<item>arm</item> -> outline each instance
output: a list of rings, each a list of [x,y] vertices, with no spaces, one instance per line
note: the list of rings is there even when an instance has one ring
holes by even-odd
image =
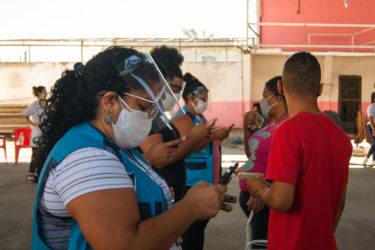
[[[162,136],[159,132],[158,134],[153,134],[148,136],[144,142],[139,146],[143,153],[149,150],[151,146],[155,144],[155,143],[162,142]]]
[[[195,133],[197,129],[196,127],[200,128],[202,130],[203,128],[205,132],[203,136],[194,136],[192,137],[196,138],[196,143],[192,149],[190,154],[187,154],[187,156],[194,152],[198,151],[202,149],[213,140],[216,138],[216,134],[212,130],[213,125],[214,127],[214,123],[209,125],[210,124],[203,124],[195,125],[188,115],[184,115],[173,120],[174,125],[175,125],[179,132],[181,137],[183,137],[190,138],[192,134],[197,134],[199,133]],[[209,135],[208,137],[206,136]]]
[[[149,164],[156,168],[160,169],[165,166],[170,165],[189,155],[198,150],[198,146],[200,141],[208,136],[209,129],[204,126],[194,126],[191,130],[188,136],[178,140],[162,143],[162,134],[155,134],[148,137],[145,142],[141,144],[141,148],[144,153],[143,156]]]
[[[247,181],[249,192],[255,197],[261,198],[269,207],[276,211],[281,212],[286,212],[292,207],[294,199],[295,186],[284,182],[277,181],[273,181],[272,184],[266,181],[261,177],[255,179],[251,179],[250,177]]]
[[[154,134],[147,137],[145,141],[139,146],[143,153],[142,156],[149,164],[155,168],[160,168],[165,165],[174,156],[174,152],[178,144],[182,140],[176,140],[165,143],[162,142],[162,134]]]
[[[248,159],[250,157],[249,146],[248,142],[250,137],[254,134],[255,130],[250,129],[255,122],[256,121],[256,117],[254,113],[255,112],[250,111],[246,113],[243,118],[243,122],[244,140],[243,144],[244,142],[245,153]]]
[[[228,137],[231,131],[231,129],[227,128],[214,128],[211,133],[207,139],[203,140],[199,143],[197,151],[201,150],[210,143],[215,140],[222,140]]]
[[[165,212],[155,217],[141,221],[136,197],[133,189],[117,189],[97,191],[80,196],[70,202],[67,206],[68,211],[78,223],[85,237],[94,249],[168,249],[172,244],[188,227],[192,223],[198,219],[211,218],[217,214],[224,199],[223,195],[226,190],[225,186],[213,186],[203,182],[198,184],[189,191],[184,199]]]
[[[28,116],[27,116],[23,114],[21,115],[26,119],[27,123],[33,126],[37,126],[41,123],[39,122],[33,123]]]
[[[244,145],[245,153],[248,159],[249,158],[250,158],[249,144],[248,142],[250,137],[253,135],[254,131],[250,130],[246,128],[244,128],[244,142],[243,140]]]
[[[41,123],[39,122],[33,123],[31,119],[30,120],[30,116],[34,114],[36,111],[36,107],[35,109],[36,103],[37,102],[34,102],[31,104],[26,108],[22,111],[22,116],[26,119],[27,123],[33,126],[37,126]]]
[[[335,219],[333,225],[333,231],[334,233],[337,227],[343,211],[345,206],[346,192],[346,186],[345,186],[340,202],[337,213],[336,214]]]

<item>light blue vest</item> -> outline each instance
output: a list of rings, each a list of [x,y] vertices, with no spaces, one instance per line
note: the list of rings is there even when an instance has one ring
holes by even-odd
[[[32,241],[32,250],[39,250],[50,249],[42,240],[43,233],[40,227],[40,221],[41,213],[50,217],[49,219],[56,221],[57,226],[59,221],[71,220],[71,229],[69,245],[69,249],[92,249],[84,237],[77,222],[72,218],[61,218],[48,214],[40,205],[43,192],[49,171],[62,161],[69,154],[79,149],[87,147],[92,147],[101,148],[109,151],[115,155],[123,164],[128,174],[135,185],[135,191],[142,220],[155,216],[165,211],[167,207],[162,190],[157,183],[153,180],[130,159],[135,157],[145,162],[140,153],[135,150],[128,150],[132,153],[129,155],[119,148],[113,141],[89,124],[85,123],[71,128],[56,144],[49,154],[41,172],[36,195],[34,210]]]
[[[214,180],[214,172],[213,168],[214,162],[214,154],[213,141],[207,145],[200,151],[195,152],[185,159],[186,171],[187,176],[186,177],[186,186],[193,186],[200,181],[206,181],[209,183],[213,184]],[[193,121],[195,125],[196,125],[202,122],[196,117],[184,106],[183,108],[186,113]],[[199,117],[206,122],[206,118],[202,115]]]

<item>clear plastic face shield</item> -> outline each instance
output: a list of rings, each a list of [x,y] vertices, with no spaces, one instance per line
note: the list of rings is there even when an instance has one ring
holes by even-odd
[[[130,91],[123,93],[126,96],[140,99],[149,103],[151,103],[151,108],[147,108],[148,117],[152,119],[156,117],[160,116],[165,123],[165,126],[170,126],[170,122],[165,113],[161,103],[164,98],[169,95],[174,105],[177,104],[180,109],[182,109],[176,97],[175,97],[171,88],[153,59],[149,53],[141,53],[133,55],[125,59],[123,63],[121,63],[116,67],[119,72],[119,76],[124,79],[124,81],[128,83]],[[147,95],[142,97],[136,95],[136,91],[140,91],[146,91]]]
[[[192,95],[198,99],[204,101],[202,102],[206,102],[208,101],[208,97],[204,95],[207,93],[208,93],[208,89],[202,86],[200,86],[196,88],[192,93]]]

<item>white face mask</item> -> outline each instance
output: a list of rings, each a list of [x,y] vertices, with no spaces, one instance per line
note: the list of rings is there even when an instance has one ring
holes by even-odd
[[[181,96],[181,92],[177,93],[174,93],[175,96],[178,101],[180,100]]]
[[[201,114],[206,111],[208,105],[208,101],[203,101],[195,97],[195,99],[199,102],[195,106],[193,102],[192,105],[196,113]]]
[[[269,99],[275,95],[271,95],[271,96],[262,99],[260,105],[262,114],[265,119],[269,119],[270,118],[269,114],[273,106],[274,106],[279,102],[275,102],[275,103],[271,105],[268,103],[268,99]]]
[[[124,102],[119,101],[124,104],[131,110],[129,111],[123,107],[121,111],[116,124],[112,123],[112,127],[115,139],[116,144],[122,148],[133,148],[139,146],[146,139],[149,134],[151,130],[152,124],[152,119],[148,117],[148,113],[137,110],[132,109]]]
[[[165,93],[165,98],[163,99],[162,97],[161,101],[162,107],[164,111],[168,111],[172,110],[172,109],[176,103],[176,102],[173,96],[169,93]],[[178,101],[180,97],[180,93],[176,94],[175,95]]]

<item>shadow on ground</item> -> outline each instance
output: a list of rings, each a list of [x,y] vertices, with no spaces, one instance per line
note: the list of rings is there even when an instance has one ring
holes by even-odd
[[[0,249],[7,250],[30,249],[31,243],[32,213],[36,186],[29,182],[26,184],[26,175],[28,168],[28,164],[20,164],[19,166],[0,164]],[[366,250],[374,249],[375,243],[375,239],[374,235],[375,229],[375,169],[371,168],[359,169],[351,168],[347,197],[347,203],[340,223],[336,233],[336,237],[339,249],[350,250],[354,250],[359,249]],[[220,212],[218,216],[210,221],[206,229],[205,249],[210,250],[221,250],[244,249],[245,243],[245,232],[246,218],[237,203],[231,213]],[[228,187],[229,193],[238,195],[239,191],[238,186],[238,180],[235,176]]]

